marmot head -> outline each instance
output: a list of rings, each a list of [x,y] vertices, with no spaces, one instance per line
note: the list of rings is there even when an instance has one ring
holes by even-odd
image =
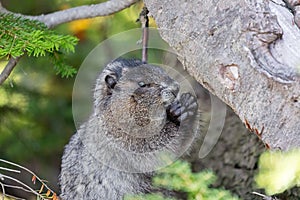
[[[179,84],[171,78],[169,76],[166,72],[159,67],[143,63],[139,60],[132,59],[128,60],[124,59],[117,59],[108,64],[97,79],[97,81],[94,93],[94,109],[96,113],[102,116],[109,130],[110,129],[114,132],[118,131],[126,133],[136,137],[149,137],[159,133],[164,126],[167,120],[166,108],[175,100],[179,91]]]

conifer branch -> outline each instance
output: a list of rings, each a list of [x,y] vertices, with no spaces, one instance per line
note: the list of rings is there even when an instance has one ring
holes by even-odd
[[[4,8],[0,1],[0,13],[10,14],[14,14],[16,16],[23,17],[28,19],[35,20],[39,21],[45,24],[48,28],[52,28],[60,24],[80,19],[91,18],[101,16],[106,16],[114,13],[124,9],[130,6],[139,0],[109,0],[109,1],[97,4],[88,5],[80,6],[60,11],[58,11],[48,14],[44,14],[36,16],[23,15],[18,13],[14,13]],[[11,58],[0,75],[0,85],[6,80],[16,65],[20,58],[19,56],[15,58]]]

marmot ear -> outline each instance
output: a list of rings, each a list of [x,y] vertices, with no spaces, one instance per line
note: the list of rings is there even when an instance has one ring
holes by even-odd
[[[105,77],[105,81],[108,88],[113,89],[115,86],[117,82],[117,78],[113,75],[108,75]]]

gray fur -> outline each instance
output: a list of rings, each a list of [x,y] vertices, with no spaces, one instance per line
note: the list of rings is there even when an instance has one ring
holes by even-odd
[[[135,194],[148,192],[152,190],[151,183],[152,171],[170,162],[161,158],[162,152],[168,155],[177,154],[189,139],[180,128],[180,115],[184,116],[184,120],[196,113],[197,107],[195,98],[187,93],[183,95],[184,103],[176,98],[180,86],[160,68],[152,65],[144,64],[138,60],[132,60],[118,59],[108,64],[97,79],[94,91],[94,107],[93,112],[88,121],[84,123],[72,137],[68,145],[66,145],[62,160],[60,180],[61,190],[61,199],[84,199],[88,200],[95,199],[116,200],[123,199],[125,194]]]

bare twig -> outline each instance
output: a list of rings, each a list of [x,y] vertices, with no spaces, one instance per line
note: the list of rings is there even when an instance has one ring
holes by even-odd
[[[21,173],[21,171],[7,168],[3,167],[0,167],[0,170],[3,170],[16,173]]]
[[[2,200],[4,200],[5,194],[5,190],[4,185],[0,182],[1,187],[2,191]]]
[[[1,175],[4,179],[8,179],[13,181],[23,186],[24,187],[21,187],[15,186],[18,187],[18,189],[20,189],[26,192],[29,192],[35,194],[37,196],[42,197],[41,194],[38,193],[33,189],[21,181],[12,177],[1,174],[3,175]]]
[[[19,60],[20,58],[21,57],[17,57],[15,58],[10,58],[9,62],[7,64],[3,70],[0,75],[0,85],[6,80],[11,73],[14,68]]]
[[[32,191],[26,189],[26,188],[21,187],[23,186],[18,186],[14,185],[6,184],[1,183],[1,185],[2,185],[6,188],[10,188],[19,189],[29,193]],[[4,195],[7,196],[7,194]]]
[[[13,13],[17,15],[26,18],[39,21],[45,23],[47,27],[52,28],[60,24],[80,19],[91,18],[101,16],[106,16],[114,13],[124,9],[130,6],[138,1],[139,0],[109,0],[109,1],[97,4],[88,5],[80,6],[68,9],[47,14],[44,15],[44,14],[36,16],[32,16]],[[12,13],[4,8],[3,8],[0,3],[0,12],[5,13]]]
[[[111,0],[106,2],[98,4],[92,5],[86,5],[55,12],[50,14],[37,16],[36,19],[44,23],[50,28],[58,25],[64,23],[79,19],[90,18],[101,16],[106,16],[114,13],[124,9],[137,2],[137,0]],[[35,17],[32,18],[35,19]]]
[[[261,194],[257,192],[253,192],[251,193],[257,195],[261,197],[265,200],[278,200],[275,196],[274,198],[263,194]]]
[[[51,193],[56,193],[53,191],[45,184],[43,180],[38,177],[35,173],[28,169],[22,166],[12,162],[1,159],[0,158],[0,162],[3,162],[13,166],[15,166],[26,171],[36,178],[40,183],[42,183],[47,190],[51,191]]]
[[[147,63],[148,57],[147,51],[148,45],[149,31],[148,26],[149,28],[149,19],[148,15],[149,11],[148,11],[147,7],[143,7],[143,9],[140,14],[139,19],[136,21],[140,21],[142,25],[142,62]]]

